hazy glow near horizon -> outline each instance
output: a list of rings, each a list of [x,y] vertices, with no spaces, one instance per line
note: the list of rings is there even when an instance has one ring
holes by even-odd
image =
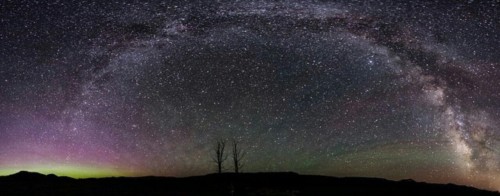
[[[113,168],[96,168],[91,166],[71,165],[58,165],[57,163],[49,165],[20,165],[16,167],[0,168],[0,176],[6,176],[14,174],[20,171],[24,171],[35,172],[48,175],[49,174],[54,174],[58,176],[65,176],[75,178],[90,178],[111,177],[134,176],[130,174]]]

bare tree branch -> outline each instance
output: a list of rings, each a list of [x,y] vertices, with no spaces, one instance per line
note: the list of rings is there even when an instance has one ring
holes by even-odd
[[[234,168],[235,173],[239,173],[243,167],[244,165],[242,162],[242,161],[246,154],[245,150],[244,152],[238,145],[240,143],[235,140],[233,140],[232,151],[232,156],[233,160]]]
[[[227,156],[229,155],[225,154],[225,146],[226,144],[224,140],[219,140],[217,142],[213,151],[214,151],[214,155],[212,156],[212,160],[216,163],[217,167],[217,171],[218,173],[222,173],[223,168],[224,170],[223,165],[224,161],[229,157]]]

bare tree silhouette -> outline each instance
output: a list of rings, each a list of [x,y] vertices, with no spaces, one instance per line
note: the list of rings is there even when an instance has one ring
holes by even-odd
[[[214,149],[214,155],[212,158],[212,159],[216,164],[218,173],[222,173],[223,168],[223,164],[226,159],[227,159],[228,155],[224,153],[225,151],[225,146],[226,142],[223,140],[219,140],[216,145]]]
[[[242,150],[240,146],[238,146],[239,142],[235,140],[233,140],[232,151],[232,156],[233,160],[234,168],[235,173],[239,173],[244,165],[242,162],[242,161],[246,154],[246,152]]]

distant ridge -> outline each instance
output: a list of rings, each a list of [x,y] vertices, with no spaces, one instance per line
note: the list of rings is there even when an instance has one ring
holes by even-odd
[[[8,177],[12,179],[16,179],[33,180],[44,179],[49,177],[52,178],[57,178],[57,176],[53,174],[46,175],[34,172],[24,171],[20,171],[20,172],[7,176]]]
[[[37,181],[56,180],[62,180],[71,179],[73,178],[62,176],[64,177],[59,177],[54,174],[50,174],[46,175],[40,173],[27,171],[19,171],[17,173],[2,177],[5,178],[8,180],[16,180],[33,181]]]
[[[79,196],[94,195],[426,195],[475,195],[483,195],[500,196],[499,192],[487,191],[465,186],[450,184],[434,184],[414,181],[410,179],[398,181],[394,181],[378,178],[347,177],[343,178],[323,176],[303,175],[291,172],[275,173],[247,173],[237,174],[233,173],[213,174],[180,178],[170,177],[120,177],[80,179],[74,179],[67,177],[59,177],[53,174],[46,175],[33,172],[23,171],[8,176],[0,177],[0,195],[75,195]]]
[[[14,174],[8,175],[10,177],[21,177],[36,176],[45,176],[45,175],[40,173],[27,171],[20,171]]]

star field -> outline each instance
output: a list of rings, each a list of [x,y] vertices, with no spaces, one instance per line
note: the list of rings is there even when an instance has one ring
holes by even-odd
[[[499,33],[500,5],[498,1],[308,1],[118,1],[114,2],[85,0],[49,1],[7,0],[0,3],[0,174],[6,175],[23,169],[79,177],[163,175],[170,176],[200,175],[216,171],[209,155],[218,139],[238,140],[247,153],[244,172],[283,171],[336,176],[362,176],[462,184],[493,190],[500,190],[500,41]],[[230,171],[229,161],[225,167]]]

